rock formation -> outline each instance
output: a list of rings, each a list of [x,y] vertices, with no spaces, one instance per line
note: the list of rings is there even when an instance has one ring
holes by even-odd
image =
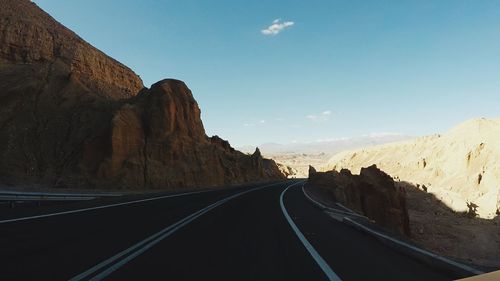
[[[408,213],[406,208],[405,193],[403,189],[396,186],[392,178],[373,165],[367,168],[361,169],[360,175],[353,175],[349,170],[344,169],[339,172],[335,171],[323,172],[316,172],[314,168],[310,169],[308,184],[327,190],[334,200],[372,219],[378,224],[401,234],[410,235]]]
[[[26,184],[35,183],[59,186],[79,187],[148,188],[174,188],[192,186],[210,186],[260,180],[279,179],[283,177],[274,161],[263,159],[258,150],[251,157],[233,149],[228,142],[216,137],[207,138],[200,117],[200,110],[191,92],[183,82],[171,79],[164,80],[152,85],[150,89],[144,88],[141,79],[131,70],[90,45],[75,34],[57,22],[33,3],[26,0],[0,0],[0,183],[15,184]]]
[[[0,63],[5,64],[14,64],[19,67],[11,70],[27,74],[31,71],[40,78],[52,79],[59,74],[65,74],[73,76],[87,88],[91,90],[91,94],[110,99],[117,99],[131,97],[143,88],[142,80],[127,67],[109,57],[83,40],[71,31],[60,24],[30,1],[24,0],[0,0]],[[53,74],[48,72],[56,69],[60,71]]]
[[[491,219],[496,216],[500,206],[500,142],[500,119],[490,119],[480,118],[471,120],[457,126],[446,134],[423,137],[410,141],[366,148],[361,150],[340,153],[331,159],[325,170],[339,170],[346,168],[356,173],[363,167],[375,164],[381,169],[398,180],[408,182],[432,194],[456,212],[468,212],[471,206],[477,206],[476,212],[479,217]]]
[[[297,170],[292,167],[289,166],[284,164],[278,163],[277,162],[278,167],[282,174],[286,176],[288,178],[297,178],[298,172]]]
[[[317,173],[317,171],[313,166],[309,165],[309,169],[308,170],[309,176],[313,175]]]

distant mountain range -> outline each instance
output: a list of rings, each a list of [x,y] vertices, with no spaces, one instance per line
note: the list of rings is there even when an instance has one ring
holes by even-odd
[[[378,134],[373,134],[355,137],[333,139],[310,142],[301,142],[285,144],[271,143],[265,143],[258,146],[261,151],[264,155],[287,154],[322,154],[333,155],[342,151],[364,147],[411,139],[414,137],[401,134],[391,133],[376,133]],[[237,148],[241,151],[247,153],[253,153],[255,150],[255,146],[244,146]]]
[[[279,163],[292,168],[293,173],[288,177],[307,177],[309,165],[316,167],[324,166],[327,161],[333,156],[339,152],[389,143],[412,139],[413,137],[405,135],[392,133],[379,133],[356,137],[333,139],[304,143],[306,142],[298,143],[283,144],[271,143],[266,143],[258,146],[262,154],[266,157],[272,158]],[[251,153],[256,150],[254,146],[244,146],[237,149],[247,153]]]

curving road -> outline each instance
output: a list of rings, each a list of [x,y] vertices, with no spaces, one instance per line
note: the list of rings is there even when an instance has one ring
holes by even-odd
[[[0,280],[241,280],[448,280],[454,278],[391,250],[376,240],[332,219],[307,201],[300,188],[300,181],[286,181],[281,183],[253,185],[236,188],[188,193],[126,196],[118,198],[107,198],[77,203],[7,211],[0,213]]]

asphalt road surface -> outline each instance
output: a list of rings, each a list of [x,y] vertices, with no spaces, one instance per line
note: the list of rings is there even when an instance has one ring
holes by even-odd
[[[320,210],[312,206],[302,194],[300,181],[285,181],[280,183],[251,185],[243,187],[182,194],[160,194],[111,198],[54,206],[46,206],[6,211],[0,214],[0,280],[253,280],[433,280],[451,280],[455,277],[447,275],[388,248],[376,240],[330,218]]]

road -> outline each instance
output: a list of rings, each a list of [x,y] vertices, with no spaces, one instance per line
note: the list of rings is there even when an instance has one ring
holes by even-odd
[[[263,184],[236,188],[184,194],[161,194],[113,198],[5,212],[0,216],[0,280],[228,280],[450,280],[454,278],[391,250],[376,240],[332,219],[309,203],[303,195],[298,181],[287,181],[268,186]]]

